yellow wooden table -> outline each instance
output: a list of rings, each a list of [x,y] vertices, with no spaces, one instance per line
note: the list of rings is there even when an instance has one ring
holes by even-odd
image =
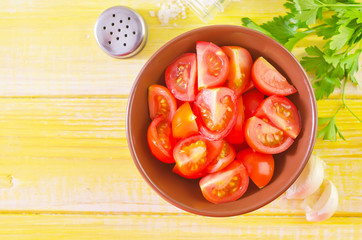
[[[226,239],[253,239],[261,237],[272,239],[361,239],[362,195],[361,183],[362,127],[345,109],[338,116],[337,122],[347,140],[332,142],[317,140],[314,151],[327,162],[326,176],[336,184],[340,195],[340,203],[335,216],[325,222],[311,223],[306,221],[298,201],[286,201],[281,197],[259,210],[242,216],[226,218],[211,218],[198,216],[184,212],[169,204],[154,193],[141,177],[134,165],[127,146],[125,130],[125,114],[128,95],[134,80],[140,69],[150,56],[167,41],[184,32],[205,25],[188,10],[186,19],[179,19],[166,26],[160,24],[157,18],[150,16],[149,10],[158,11],[157,1],[151,0],[132,1],[61,0],[1,0],[0,6],[0,239],[217,239],[222,237]],[[119,60],[109,57],[98,47],[93,34],[93,28],[98,15],[107,8],[119,4],[127,5],[139,11],[149,24],[149,39],[145,48],[138,56],[125,60]],[[283,0],[242,0],[234,3],[223,14],[219,14],[210,24],[229,24],[240,25],[240,18],[246,16],[253,18],[258,22],[263,22],[284,12]],[[347,102],[357,115],[362,116],[362,96],[360,90],[350,86],[347,90]],[[329,116],[340,103],[337,92],[330,99],[318,102],[319,116]],[[296,48],[294,54],[300,57],[306,44],[316,40],[311,38]],[[356,78],[362,81],[361,71]]]

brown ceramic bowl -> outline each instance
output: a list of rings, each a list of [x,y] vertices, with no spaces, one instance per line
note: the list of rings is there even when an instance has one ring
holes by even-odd
[[[297,178],[306,164],[312,152],[316,136],[317,111],[314,94],[305,71],[291,53],[277,42],[261,33],[240,26],[222,25],[217,25],[199,28],[185,33],[173,39],[160,48],[146,63],[136,79],[129,97],[126,125],[129,148],[137,168],[148,184],[164,199],[175,206],[186,211],[200,215],[220,217],[240,215],[257,209],[269,203],[282,194]],[[300,134],[288,150],[274,156],[275,162],[275,171],[271,182],[262,189],[258,189],[251,181],[246,193],[240,199],[230,203],[216,204],[209,202],[203,197],[199,187],[199,180],[184,179],[172,172],[173,164],[165,164],[155,158],[149,150],[147,142],[147,129],[151,121],[149,117],[147,98],[147,90],[150,85],[155,84],[165,85],[164,74],[166,68],[174,59],[184,53],[195,52],[196,41],[210,41],[220,46],[229,45],[234,45],[246,48],[251,54],[254,60],[261,55],[277,68],[299,91],[288,98],[296,105],[300,112],[302,127]]]

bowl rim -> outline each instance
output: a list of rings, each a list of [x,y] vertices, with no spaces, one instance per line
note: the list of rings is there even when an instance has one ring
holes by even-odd
[[[223,24],[221,25],[210,25],[197,28],[187,31],[175,37],[168,41],[163,45],[146,61],[135,79],[130,92],[126,110],[126,134],[128,146],[133,160],[137,168],[141,175],[148,184],[159,196],[172,205],[187,212],[203,216],[216,217],[228,217],[242,215],[256,210],[272,202],[281,195],[294,183],[301,173],[306,165],[313,151],[316,139],[318,118],[317,120],[317,107],[315,95],[307,74],[304,69],[294,55],[281,44],[272,38],[258,31],[248,28],[236,25],[227,25]],[[180,39],[196,33],[199,31],[209,31],[216,28],[231,28],[236,31],[247,32],[257,35],[262,38],[266,38],[273,42],[280,47],[282,51],[286,52],[297,64],[302,71],[304,77],[309,81],[306,81],[306,88],[312,100],[312,106],[311,113],[314,120],[311,124],[311,134],[306,151],[305,159],[290,179],[288,184],[281,188],[271,196],[264,201],[256,205],[245,210],[237,210],[221,212],[214,212],[199,210],[182,203],[176,200],[172,199],[154,184],[143,169],[137,157],[132,139],[131,123],[130,118],[131,107],[135,97],[134,93],[139,84],[139,80],[146,68],[157,56],[161,52]]]

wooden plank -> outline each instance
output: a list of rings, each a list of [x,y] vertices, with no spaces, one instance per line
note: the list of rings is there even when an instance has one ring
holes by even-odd
[[[127,0],[122,1],[121,4],[132,7],[141,13],[149,24],[149,39],[145,48],[138,56],[125,60],[118,60],[110,57],[101,51],[94,38],[93,30],[96,19],[103,10],[114,5],[119,5],[120,1],[98,1],[80,0],[75,2],[71,0],[57,1],[40,0],[36,1],[16,0],[16,1],[0,1],[0,35],[5,37],[0,38],[0,91],[0,96],[40,96],[109,95],[124,95],[128,94],[135,79],[142,66],[152,54],[166,42],[180,34],[198,27],[205,26],[192,12],[188,11],[188,19],[179,19],[166,26],[161,25],[157,18],[150,16],[149,10],[157,10],[156,1],[141,0],[137,1]],[[249,16],[259,22],[264,22],[284,12],[283,4],[285,0],[263,1],[236,1],[222,14],[217,15],[209,24],[226,24],[241,25],[241,17]],[[302,45],[294,53],[299,57],[304,53],[304,49]],[[357,95],[355,88],[348,88],[347,94]],[[312,38],[308,41],[315,43],[316,39]]]
[[[79,240],[86,239],[188,239],[203,239],[207,240],[220,239],[259,239],[263,236],[269,239],[338,239],[342,240],[351,239],[361,239],[361,222],[359,218],[346,217],[336,218],[320,223],[310,223],[305,221],[303,217],[283,217],[279,216],[267,217],[259,217],[243,216],[228,218],[209,218],[196,216],[162,215],[150,215],[146,216],[138,215],[118,215],[114,216],[100,215],[19,215],[6,215],[0,215],[0,237],[7,240],[16,239],[40,240],[45,239],[75,239]]]
[[[70,98],[66,99],[46,98],[0,98],[0,211],[49,212],[68,212],[151,213],[183,213],[182,211],[165,202],[149,188],[135,168],[128,149],[125,133],[125,113],[127,100],[122,98]],[[327,177],[335,183],[340,193],[340,204],[337,212],[337,216],[358,216],[362,213],[360,180],[362,152],[361,145],[361,137],[362,125],[343,109],[337,120],[347,141],[330,142],[318,140],[315,147],[316,154],[320,155],[327,164]],[[303,214],[299,201],[287,201],[282,197],[251,215],[299,215]],[[319,111],[322,117],[338,107],[339,100],[328,100],[318,102]],[[362,100],[346,101],[358,116],[362,116]]]

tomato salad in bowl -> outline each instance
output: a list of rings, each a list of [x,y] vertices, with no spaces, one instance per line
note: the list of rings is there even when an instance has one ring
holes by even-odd
[[[211,42],[199,41],[195,45],[196,52],[185,53],[170,62],[165,72],[165,86],[158,84],[153,84],[148,87],[148,99],[149,115],[152,121],[148,127],[147,140],[151,153],[159,160],[168,164],[173,164],[172,172],[192,181],[198,181],[202,194],[209,202],[217,204],[230,202],[239,199],[247,191],[249,184],[249,177],[258,188],[264,188],[272,179],[274,172],[274,161],[273,154],[282,153],[290,147],[301,131],[301,118],[297,107],[286,97],[297,92],[296,88],[270,63],[262,56],[258,56],[254,62],[247,48],[233,45],[219,46]]]
[[[199,28],[183,33],[166,43],[151,56],[140,71],[132,87],[127,106],[126,127],[128,146],[136,168],[147,184],[162,198],[178,208],[198,215],[218,217],[234,216],[247,213],[263,207],[285,192],[301,174],[311,155],[315,141],[317,126],[317,113],[316,102],[311,84],[303,68],[291,53],[276,41],[261,33],[244,27],[229,25],[213,25]],[[262,76],[266,75],[272,76],[273,81]]]

